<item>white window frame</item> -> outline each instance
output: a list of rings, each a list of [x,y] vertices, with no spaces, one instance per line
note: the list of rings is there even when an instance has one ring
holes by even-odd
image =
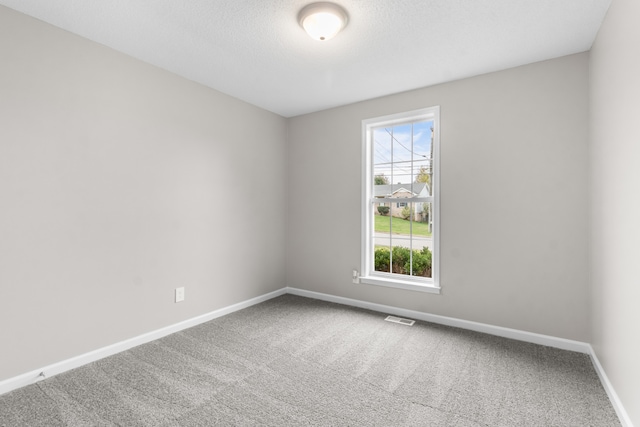
[[[440,172],[440,106],[436,106],[422,109],[380,117],[362,120],[363,163],[362,202],[362,235],[361,252],[360,283],[433,293],[440,293],[439,267],[440,253],[439,247],[440,239]],[[432,278],[427,278],[375,271],[373,264],[373,250],[374,216],[372,207],[375,202],[397,203],[397,199],[387,198],[375,198],[373,193],[374,171],[374,153],[372,137],[373,130],[385,126],[394,126],[407,123],[427,120],[433,120],[433,153],[432,196],[409,198],[406,202],[417,203],[432,202],[432,219],[433,223],[432,234],[433,241],[432,260]]]

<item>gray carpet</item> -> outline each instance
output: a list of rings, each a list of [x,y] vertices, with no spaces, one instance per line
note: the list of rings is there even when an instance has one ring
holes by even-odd
[[[212,321],[0,396],[0,426],[289,426],[463,426],[620,426],[619,422],[588,356],[580,354],[417,321],[413,327],[385,322],[382,314],[290,295],[286,295]]]

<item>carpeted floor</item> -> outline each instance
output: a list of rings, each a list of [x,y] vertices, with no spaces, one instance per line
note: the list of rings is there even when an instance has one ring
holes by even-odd
[[[0,396],[0,426],[264,426],[551,426],[620,426],[617,417],[587,355],[560,350],[417,321],[412,327],[386,322],[383,314],[289,295],[283,296]]]

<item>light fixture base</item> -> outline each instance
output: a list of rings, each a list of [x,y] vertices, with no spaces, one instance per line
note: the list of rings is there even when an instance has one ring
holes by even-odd
[[[348,15],[345,9],[335,3],[327,2],[316,2],[308,5],[301,9],[298,15],[298,19],[299,23],[312,38],[322,41],[329,40],[345,27],[348,21]]]

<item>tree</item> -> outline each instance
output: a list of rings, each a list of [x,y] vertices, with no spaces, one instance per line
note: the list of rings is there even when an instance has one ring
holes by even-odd
[[[430,173],[426,166],[421,166],[417,176],[416,177],[415,182],[418,183],[426,183],[430,185],[431,178]]]
[[[413,208],[410,208],[408,203],[402,210],[401,213],[402,218],[406,220],[408,220],[412,217],[414,213]]]
[[[381,175],[375,175],[374,178],[374,185],[388,185],[389,183],[389,179],[383,174],[379,174]]]
[[[423,202],[422,205],[422,222],[429,222],[430,210],[430,204],[426,202]]]

